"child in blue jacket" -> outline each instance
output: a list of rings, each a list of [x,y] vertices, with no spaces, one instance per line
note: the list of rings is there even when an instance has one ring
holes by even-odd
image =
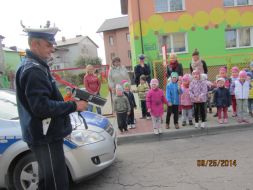
[[[169,129],[170,127],[170,119],[172,112],[174,116],[174,124],[176,129],[179,129],[178,119],[179,115],[179,102],[180,88],[178,85],[178,75],[176,72],[172,72],[171,75],[171,79],[170,83],[167,84],[166,89],[166,98],[169,103],[168,103],[166,119],[166,128]]]

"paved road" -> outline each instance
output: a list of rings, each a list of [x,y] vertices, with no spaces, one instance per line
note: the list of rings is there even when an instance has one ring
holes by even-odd
[[[129,144],[118,146],[118,156],[115,163],[101,174],[91,180],[72,186],[72,190],[141,190],[193,190],[253,190],[253,130],[246,131],[206,136],[184,139],[156,142],[141,144]],[[227,160],[236,160],[236,166],[228,167],[197,167],[197,160]]]

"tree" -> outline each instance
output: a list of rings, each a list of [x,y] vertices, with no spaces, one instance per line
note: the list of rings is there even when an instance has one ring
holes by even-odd
[[[102,65],[102,59],[98,57],[84,57],[80,56],[77,60],[76,62],[76,66],[79,67],[84,67],[88,65]]]

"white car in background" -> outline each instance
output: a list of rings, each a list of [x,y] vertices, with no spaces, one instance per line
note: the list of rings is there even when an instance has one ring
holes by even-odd
[[[72,134],[64,140],[64,147],[66,162],[70,178],[75,182],[79,181],[97,173],[109,166],[114,162],[116,156],[117,140],[116,133],[108,119],[95,113],[87,112],[82,112],[81,115],[75,114],[71,114],[71,121],[73,128]],[[15,93],[7,90],[0,90],[0,187],[12,189],[25,190],[33,190],[37,189],[38,181],[38,165],[33,155],[26,144],[21,138],[21,128],[19,123]],[[82,117],[85,118],[88,129],[84,125]]]

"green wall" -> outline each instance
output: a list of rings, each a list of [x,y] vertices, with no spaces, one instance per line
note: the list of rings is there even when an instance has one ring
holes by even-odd
[[[18,66],[20,63],[21,62],[20,57],[18,52],[12,51],[14,52],[10,51],[4,51],[4,56],[5,68],[7,68],[11,70],[16,71]]]

